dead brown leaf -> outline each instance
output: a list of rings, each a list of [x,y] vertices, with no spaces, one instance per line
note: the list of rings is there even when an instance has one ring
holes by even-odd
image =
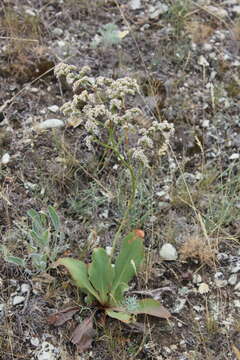
[[[71,338],[71,342],[75,345],[77,346],[77,350],[80,354],[81,353],[88,349],[91,345],[93,336],[95,335],[95,331],[93,328],[93,315],[84,320],[81,324],[79,324],[75,330],[74,330]]]
[[[73,306],[60,310],[60,311],[49,316],[47,320],[48,324],[56,326],[60,326],[64,324],[67,321],[71,319],[75,313],[79,311],[79,307],[77,306]]]

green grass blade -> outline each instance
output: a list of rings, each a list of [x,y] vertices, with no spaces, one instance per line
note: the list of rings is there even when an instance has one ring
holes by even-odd
[[[60,231],[60,225],[61,227],[60,219],[54,208],[51,206],[48,207],[48,212],[52,223],[54,228],[56,232]]]

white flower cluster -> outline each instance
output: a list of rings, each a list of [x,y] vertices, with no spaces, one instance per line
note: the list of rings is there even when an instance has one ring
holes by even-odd
[[[153,121],[150,127],[147,129],[140,125],[135,120],[139,117],[143,116],[141,109],[137,108],[127,108],[128,99],[140,91],[136,80],[129,77],[121,78],[116,80],[101,76],[96,78],[89,76],[91,69],[87,66],[83,67],[79,72],[74,65],[60,64],[55,67],[55,73],[57,77],[65,77],[67,82],[71,85],[74,93],[72,101],[66,102],[61,109],[64,115],[68,117],[68,124],[73,127],[82,126],[85,136],[85,143],[89,150],[93,150],[93,143],[98,142],[108,144],[108,137],[110,133],[114,135],[117,144],[124,146],[124,156],[131,156],[132,161],[140,161],[145,167],[149,166],[149,157],[156,148],[156,135],[159,132],[164,139],[159,155],[166,151],[170,137],[174,130],[172,125],[166,122],[162,122]]]

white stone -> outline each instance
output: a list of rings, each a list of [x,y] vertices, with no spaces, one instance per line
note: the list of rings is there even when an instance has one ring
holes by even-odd
[[[161,248],[160,251],[160,255],[164,260],[169,261],[177,260],[178,256],[177,251],[173,245],[169,243],[165,243]]]
[[[30,285],[26,283],[23,283],[21,286],[21,293],[24,294],[29,292],[30,290]]]
[[[58,42],[57,40],[57,45],[61,48],[63,48],[67,46],[65,41],[61,40],[59,40]]]
[[[44,121],[36,126],[38,130],[39,129],[42,130],[46,129],[55,128],[59,128],[64,127],[65,124],[63,120],[57,119],[48,119]]]
[[[229,277],[228,282],[229,284],[233,286],[234,285],[236,284],[237,280],[237,274],[233,274]]]
[[[198,64],[204,67],[209,66],[209,63],[203,55],[201,55],[198,59]]]
[[[51,105],[53,106],[49,106],[48,109],[50,111],[54,113],[58,112],[59,110],[59,106],[55,105]]]
[[[38,338],[36,337],[31,337],[30,342],[33,346],[38,347],[40,342]]]
[[[209,126],[210,121],[208,119],[204,119],[202,122],[202,127],[204,128],[208,128]]]
[[[131,0],[129,4],[130,8],[133,10],[137,10],[141,8],[142,7],[141,0]]]
[[[9,163],[10,159],[10,155],[7,153],[5,153],[2,157],[1,162],[4,166],[5,165]]]
[[[234,300],[233,303],[235,307],[240,308],[240,300]]]
[[[31,8],[27,8],[25,11],[25,15],[26,14],[30,16],[35,17],[36,15],[35,9]]]
[[[53,30],[53,34],[56,36],[61,36],[63,34],[63,30],[60,28],[54,28]]]
[[[239,153],[234,153],[228,158],[231,160],[235,160],[239,159],[240,156]]]
[[[213,47],[212,46],[212,45],[208,43],[204,43],[203,46],[203,50],[207,51],[211,51]]]
[[[12,301],[13,306],[15,306],[24,302],[25,301],[25,297],[23,296],[18,296],[18,295],[14,297]]]

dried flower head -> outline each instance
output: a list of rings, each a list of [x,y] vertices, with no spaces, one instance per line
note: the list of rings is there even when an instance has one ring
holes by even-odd
[[[139,87],[136,80],[129,77],[120,78],[116,80],[101,76],[94,78],[91,74],[91,69],[87,66],[83,67],[80,71],[76,71],[76,67],[62,63],[56,66],[55,71],[56,76],[65,76],[69,84],[72,86],[74,93],[72,101],[66,102],[61,109],[64,115],[68,116],[68,124],[71,126],[81,126],[85,138],[85,142],[89,150],[93,150],[93,144],[97,142],[107,144],[109,140],[113,146],[120,146],[126,160],[136,162],[140,162],[145,168],[149,166],[149,158],[159,147],[159,136],[163,139],[159,152],[161,156],[167,149],[170,137],[174,130],[173,125],[166,122],[153,121],[149,127],[145,128],[143,124],[136,120],[143,115],[142,110],[136,107],[130,108],[127,106],[129,98],[135,95],[139,92]]]

